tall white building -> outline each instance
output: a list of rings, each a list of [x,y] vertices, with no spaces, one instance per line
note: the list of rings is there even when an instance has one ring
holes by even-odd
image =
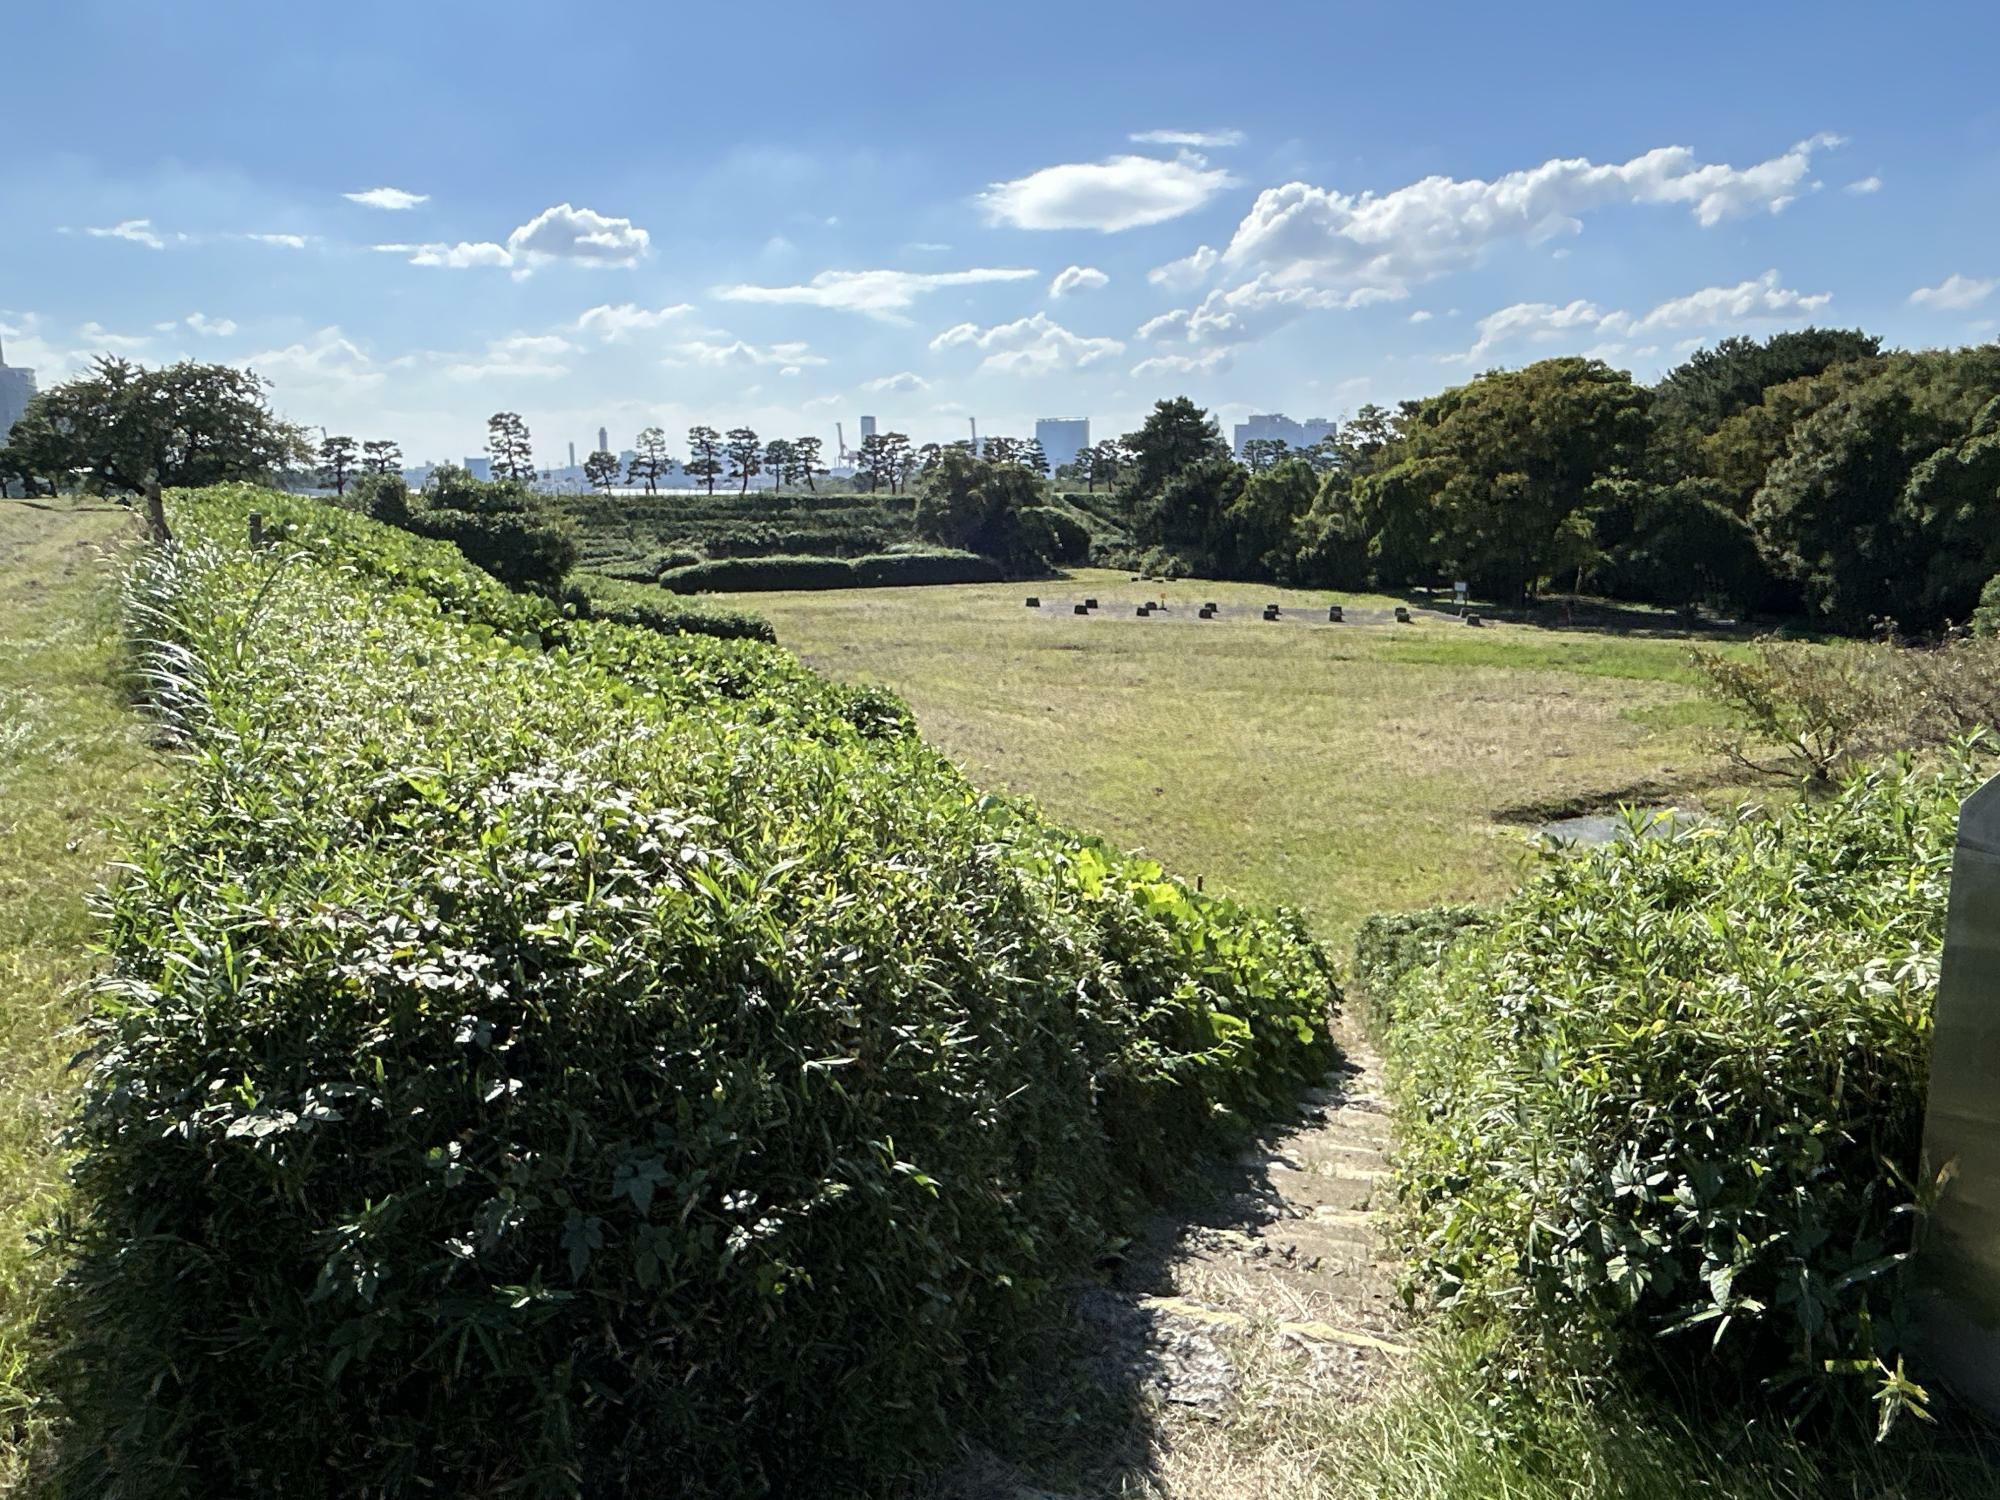
[[[597,452],[609,452],[608,435],[606,427],[600,426],[597,436]]]
[[[1336,433],[1338,424],[1327,418],[1314,418],[1301,422],[1292,420],[1280,413],[1254,414],[1234,426],[1234,453],[1240,459],[1247,443],[1261,439],[1281,440],[1294,448],[1304,448]]]
[[[0,349],[0,445],[4,445],[9,431],[25,412],[27,405],[36,393],[33,370],[6,366],[4,358],[4,349]]]
[[[1040,444],[1048,460],[1051,471],[1073,462],[1081,451],[1090,446],[1089,419],[1038,419],[1035,425],[1035,438]]]
[[[875,417],[871,415],[863,415],[860,419],[860,434],[863,441],[870,437],[875,436],[877,431],[877,422]]]

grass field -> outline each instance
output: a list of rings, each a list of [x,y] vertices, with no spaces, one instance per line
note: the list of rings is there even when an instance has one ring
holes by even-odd
[[[1084,569],[1060,583],[714,596],[763,613],[785,643],[835,678],[886,684],[909,699],[925,733],[984,787],[1031,795],[1059,818],[1152,854],[1221,890],[1298,905],[1335,942],[1372,911],[1495,895],[1516,877],[1539,819],[1633,800],[1688,805],[1725,791],[1729,768],[1703,742],[1718,715],[1697,693],[1687,637],[1662,616],[1658,634],[1491,623],[1479,629],[1420,609],[1409,626],[1392,623],[1394,599],[1238,584],[1132,582],[1126,575]],[[1078,619],[1070,607],[1089,594],[1101,601],[1096,615]],[[1267,601],[1294,613],[1271,624],[1259,617]],[[1348,623],[1328,625],[1325,604],[1338,598]],[[1143,620],[1133,611],[1155,598],[1170,609]],[[1199,622],[1195,608],[1213,599],[1223,617]]]
[[[24,1380],[32,1324],[55,1269],[35,1254],[32,1234],[64,1192],[63,1160],[55,1141],[73,1094],[67,1062],[76,1045],[69,1026],[82,1007],[80,988],[91,972],[94,926],[85,898],[106,877],[116,846],[106,827],[133,812],[160,760],[118,689],[115,603],[102,552],[131,530],[130,512],[105,509],[51,510],[0,500],[0,1494],[12,1491],[43,1418]]]

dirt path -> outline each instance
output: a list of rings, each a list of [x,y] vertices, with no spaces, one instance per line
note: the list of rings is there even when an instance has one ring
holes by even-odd
[[[1075,1430],[1068,1441],[1024,1464],[981,1453],[944,1493],[965,1500],[1107,1500],[1114,1496],[1204,1500],[1333,1494],[1333,1476],[1320,1472],[1315,1457],[1339,1408],[1360,1400],[1405,1358],[1395,1264],[1381,1252],[1377,1220],[1387,1188],[1389,1129],[1379,1060],[1352,1023],[1343,1022],[1339,1038],[1346,1059],[1308,1099],[1301,1119],[1217,1170],[1214,1198],[1191,1214],[1163,1216],[1129,1252],[1108,1284],[1078,1294],[1070,1376],[1049,1392]]]

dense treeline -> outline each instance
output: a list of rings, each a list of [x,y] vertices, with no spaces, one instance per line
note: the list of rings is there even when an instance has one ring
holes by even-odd
[[[1883,618],[1916,632],[1967,619],[2000,564],[2000,345],[1904,354],[1859,331],[1807,329],[1759,341],[1736,337],[1701,351],[1648,388],[1597,360],[1563,357],[1494,373],[1393,411],[1367,406],[1333,438],[1301,454],[1260,453],[1253,468],[1232,461],[1217,424],[1185,398],[1160,403],[1140,431],[1123,440],[1132,457],[1121,493],[1150,566],[1170,571],[1336,587],[1400,587],[1462,578],[1488,598],[1525,599],[1554,586],[1670,605],[1806,614],[1824,627],[1861,633]]]

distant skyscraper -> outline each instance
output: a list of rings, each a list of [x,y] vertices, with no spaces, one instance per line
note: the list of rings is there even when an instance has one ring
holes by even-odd
[[[575,447],[573,441],[568,443],[568,467],[572,469],[576,468],[576,460]]]
[[[597,437],[597,452],[609,452],[608,435],[606,427],[600,426]]]
[[[6,366],[4,358],[4,349],[0,347],[0,443],[4,443],[14,423],[19,420],[36,391],[33,370]]]
[[[869,415],[863,415],[860,419],[860,434],[863,441],[872,436],[876,436],[877,428],[876,417]]]
[[[1039,419],[1035,426],[1035,437],[1040,443],[1049,463],[1051,471],[1073,462],[1081,451],[1090,445],[1089,419]]]
[[[487,456],[475,456],[464,459],[464,466],[475,480],[490,481],[492,477],[491,458]]]
[[[1234,427],[1234,452],[1240,460],[1247,442],[1262,439],[1283,441],[1293,448],[1304,448],[1336,433],[1337,423],[1325,418],[1308,419],[1303,422],[1294,421],[1279,413],[1252,415]]]

